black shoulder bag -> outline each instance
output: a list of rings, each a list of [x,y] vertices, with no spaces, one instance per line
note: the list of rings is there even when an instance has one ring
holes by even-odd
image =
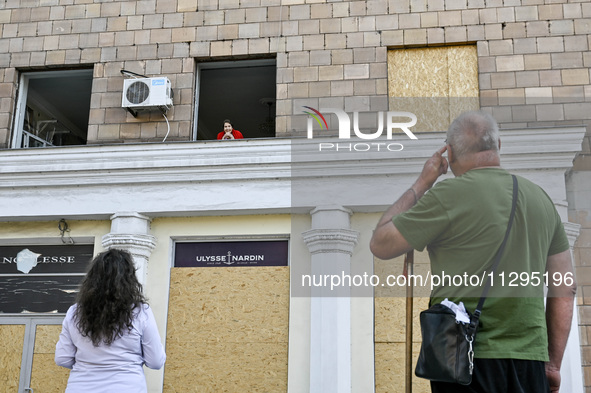
[[[420,313],[420,322],[422,338],[422,342],[415,372],[416,376],[433,381],[456,383],[468,386],[472,382],[473,364],[473,344],[476,334],[483,305],[491,286],[490,274],[474,312],[470,317],[470,323],[457,322],[454,311],[441,304],[437,304]],[[495,256],[491,269],[493,276],[496,271],[503,253],[514,218],[518,191],[517,179],[513,174],[513,188],[512,207],[507,229],[503,240]]]

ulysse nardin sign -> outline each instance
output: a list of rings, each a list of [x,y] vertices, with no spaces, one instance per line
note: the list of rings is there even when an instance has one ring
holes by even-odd
[[[0,246],[0,313],[65,313],[70,305],[74,303],[78,287],[85,274],[86,269],[92,257],[94,246],[90,244],[74,244],[70,245],[36,245],[14,246]]]
[[[265,266],[288,266],[288,240],[281,240],[279,241],[241,241],[176,243],[175,252],[175,267],[224,267]]]

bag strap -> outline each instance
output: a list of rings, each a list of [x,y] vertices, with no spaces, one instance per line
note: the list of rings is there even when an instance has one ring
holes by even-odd
[[[468,336],[472,336],[476,330],[483,306],[491,286],[491,277],[496,271],[498,267],[507,242],[508,238],[514,219],[518,194],[518,183],[515,175],[511,175],[513,180],[513,185],[512,206],[508,224],[504,238],[495,256],[487,281],[475,310],[471,317],[471,321],[468,330]]]

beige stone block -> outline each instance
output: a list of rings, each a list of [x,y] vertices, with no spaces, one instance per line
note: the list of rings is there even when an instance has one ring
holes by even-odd
[[[415,13],[424,12],[428,9],[428,5],[427,0],[411,0],[410,3],[410,7],[411,13]]]
[[[324,19],[320,20],[320,34],[335,33],[340,33],[341,31],[341,21],[340,19],[336,19],[330,18],[332,19]]]
[[[210,44],[210,48],[211,56],[226,56],[231,54],[232,52],[232,42],[230,41],[216,41],[218,42],[213,42]]]
[[[575,19],[574,24],[575,34],[591,34],[591,18],[587,18],[589,19]]]
[[[553,99],[552,88],[550,87],[531,87],[529,88],[525,88],[525,95],[527,104],[535,104],[552,103]]]
[[[311,82],[308,87],[309,89],[309,95],[312,97],[316,97],[329,96],[330,94],[330,82],[326,81],[327,82]]]
[[[589,47],[587,37],[582,35],[580,36],[565,36],[564,41],[565,51],[586,51]]]
[[[589,84],[589,70],[586,68],[582,68],[580,69],[569,69],[561,70],[562,81],[564,85],[584,85]]]
[[[295,98],[308,98],[309,96],[308,83],[291,83],[288,87],[288,98],[292,99]]]
[[[500,72],[491,75],[491,86],[493,89],[512,88],[516,87],[515,72]]]
[[[386,1],[378,0],[370,0],[366,2],[367,11],[367,15],[380,15],[387,14],[388,12],[388,4]],[[425,1],[427,0],[422,0]]]
[[[538,50],[540,53],[545,52],[564,52],[564,42],[563,37],[538,37],[537,40]]]
[[[525,89],[521,88],[517,88],[513,89],[498,89],[498,99],[499,105],[522,105],[526,103],[525,94]]]
[[[576,19],[583,18],[582,7],[580,3],[575,3],[571,4],[563,4],[563,14],[565,19]]]
[[[462,11],[462,24],[467,25],[476,25],[480,23],[479,13],[478,10],[473,9],[471,10],[466,10]]]
[[[361,48],[365,46],[364,43],[364,33],[359,32],[357,33],[350,33],[346,34],[346,46],[343,47],[352,48]]]
[[[503,37],[502,28],[502,24],[488,24],[486,25],[485,26],[485,38],[488,40],[498,39],[502,39]]]
[[[327,34],[324,36],[325,44],[325,48],[328,49],[339,49],[346,48],[347,46],[347,35],[343,34]]]
[[[489,48],[489,52],[490,56],[505,55],[513,55],[513,40],[492,40],[488,42]]]
[[[445,30],[445,43],[462,43],[466,42],[467,38],[467,30],[465,26],[453,26],[451,27],[447,27],[443,30]]]
[[[482,107],[491,106],[496,106],[498,105],[497,90],[481,90],[480,101],[480,103]]]
[[[538,20],[538,7],[534,6],[517,6],[519,7],[515,7],[515,20],[518,21],[533,21]]]
[[[420,27],[427,28],[433,27],[437,27],[438,25],[438,13],[434,12],[426,12],[420,14],[421,24],[420,22]]]
[[[496,66],[495,57],[479,57],[478,60],[478,68],[480,73],[492,73],[496,72]]]
[[[379,32],[364,32],[363,34],[364,46],[367,47],[379,47],[381,44],[381,38]]]
[[[536,71],[526,71],[522,72],[516,72],[515,77],[516,87],[535,87],[539,86],[539,73]]]
[[[362,16],[364,17],[359,17],[358,21],[359,25],[359,31],[375,31],[375,16]],[[420,23],[415,27],[420,27]]]
[[[198,6],[198,0],[177,0],[177,12],[189,12],[197,10]]]
[[[564,116],[566,120],[579,120],[584,119],[588,120],[591,119],[591,102],[578,102],[576,103],[564,103]],[[591,266],[586,271],[586,284],[591,284]],[[581,275],[577,274],[577,283],[581,279]],[[583,282],[580,283],[583,284]]]
[[[381,41],[382,45],[389,46],[400,46],[404,44],[404,32],[401,30],[392,30],[388,31],[382,31],[381,37]]]
[[[513,39],[513,49],[515,54],[532,54],[537,52],[537,42],[535,38],[522,38],[518,39]],[[526,67],[527,69],[527,64]]]
[[[325,48],[325,46],[324,35],[305,35],[304,38],[303,44],[304,50],[310,51],[311,50],[320,50]]]
[[[497,8],[497,22],[502,23],[515,22],[515,12],[514,7],[504,7],[502,8]]]
[[[548,21],[533,21],[531,22],[526,22],[526,26],[527,36],[528,37],[548,36],[550,34],[549,25]]]
[[[490,24],[497,23],[497,14],[495,9],[493,8],[483,8],[484,9],[480,9],[479,12],[480,19],[480,23],[486,24]]]
[[[421,14],[410,14],[398,19],[399,20],[399,28],[404,29],[416,29],[421,27]]]
[[[496,59],[497,71],[501,72],[512,71],[520,71],[525,69],[524,59],[524,55],[515,55],[511,56],[498,56]]]
[[[319,72],[318,67],[298,67],[294,69],[294,83],[303,82],[311,82],[319,80]]]
[[[190,42],[195,41],[196,35],[196,29],[193,27],[187,27],[185,28],[176,28],[171,30],[171,42]]]
[[[344,66],[344,77],[346,80],[357,79],[365,79],[369,78],[369,64],[350,64]]]
[[[331,96],[336,97],[348,96],[352,96],[354,92],[354,85],[353,81],[331,81]]]
[[[539,71],[540,79],[540,86],[562,86],[562,78],[560,70],[543,70]]]
[[[578,52],[566,52],[564,53],[555,53],[551,54],[552,66],[553,69],[574,68],[583,68],[583,58],[582,53]]]
[[[468,41],[472,41],[479,42],[484,40],[485,38],[485,29],[483,25],[476,25],[472,26],[467,26],[467,33]]]
[[[404,45],[423,45],[427,43],[426,29],[415,29],[411,30],[404,30]]]
[[[97,139],[102,140],[112,140],[119,139],[120,133],[119,135],[120,128],[120,124],[99,124],[98,127],[98,132]]]
[[[574,22],[571,20],[554,20],[550,22],[550,34],[554,36],[559,35],[570,35],[574,34]]]
[[[532,54],[530,55],[524,55],[524,62],[526,70],[536,70],[551,69],[551,58],[550,54]]]
[[[445,29],[443,28],[430,28],[428,29],[427,30],[427,41],[429,45],[445,43]]]
[[[11,17],[11,10],[9,9],[0,9],[0,23],[5,24],[6,24],[10,23]],[[43,14],[45,17],[41,20],[49,18],[48,12],[46,17],[45,14]],[[43,9],[48,11],[48,7],[43,7]],[[39,13],[43,12],[38,8],[37,8]]]
[[[445,10],[445,4],[444,0],[427,0],[427,9],[430,11],[441,11]]]
[[[543,105],[536,105],[536,112],[538,121],[560,121],[564,120],[564,109],[562,104],[550,104],[546,105],[542,104]]]
[[[526,37],[526,33],[525,22],[519,22],[515,23],[507,23],[504,29],[503,30],[503,37],[507,39],[511,38],[514,39],[522,38]]]
[[[439,25],[443,27],[448,26],[457,26],[462,24],[462,11],[443,11],[438,13]]]
[[[563,19],[563,9],[562,4],[548,4],[546,5],[539,5],[538,9],[539,20],[544,20]]]

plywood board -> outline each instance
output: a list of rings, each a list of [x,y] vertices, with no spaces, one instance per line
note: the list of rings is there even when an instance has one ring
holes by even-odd
[[[289,314],[289,267],[208,267],[204,268],[172,268],[171,273],[167,338],[167,361],[165,367],[164,392],[191,391],[196,385],[204,392],[231,392],[236,391],[259,392],[279,392],[287,390],[287,361]]]
[[[30,386],[35,392],[52,393],[63,393],[66,388],[70,370],[56,365],[54,359],[54,353],[35,353],[33,357],[33,362]]]
[[[376,343],[375,348],[376,388],[375,393],[399,393],[404,391],[405,383],[405,345],[400,343]],[[413,368],[412,389],[413,393],[430,393],[430,385],[428,381],[414,376],[414,369],[420,348],[420,344],[413,344]]]
[[[446,131],[454,118],[461,113],[468,110],[477,110],[479,106],[479,95],[477,51],[474,45],[455,46],[389,50],[388,55],[388,78],[389,110],[411,112],[417,116],[417,124],[412,128],[412,132],[423,132]]]
[[[22,357],[25,329],[25,325],[0,325],[0,348],[3,348],[0,352],[0,393],[12,393],[18,390]]]
[[[60,325],[38,325],[36,329],[34,351],[30,387],[37,391],[42,391],[45,393],[60,393],[65,391],[70,370],[56,365],[54,360],[55,350],[55,346],[59,338],[62,326]]]
[[[375,342],[375,365],[376,393],[399,392],[404,390],[406,368],[405,367],[406,336],[407,320],[406,314],[407,300],[405,288],[401,288],[404,292],[386,289],[382,287],[376,293],[374,308],[375,328],[374,336]],[[414,367],[420,348],[421,339],[419,317],[420,312],[428,307],[429,298],[427,288],[414,290],[412,323],[413,333],[413,392],[425,393],[430,391],[428,382],[414,376]],[[374,260],[374,273],[380,276],[380,282],[384,282],[386,275],[402,277],[404,258],[400,257],[393,260]],[[426,272],[429,268],[428,253],[414,251],[414,274],[426,276]]]

